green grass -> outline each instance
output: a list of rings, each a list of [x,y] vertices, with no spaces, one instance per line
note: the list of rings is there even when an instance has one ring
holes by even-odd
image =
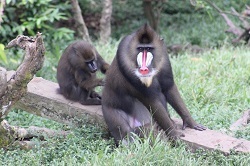
[[[186,104],[195,120],[211,129],[228,133],[231,124],[241,117],[242,113],[248,109],[250,104],[250,49],[243,46],[237,47],[233,47],[227,44],[234,36],[224,33],[227,28],[222,17],[210,9],[213,17],[209,17],[207,13],[194,12],[193,14],[179,13],[172,15],[162,14],[161,19],[160,34],[168,45],[175,44],[196,44],[202,47],[206,47],[207,51],[199,55],[193,55],[189,53],[184,53],[176,57],[171,58],[176,83]],[[201,166],[214,165],[238,165],[242,166],[249,165],[250,161],[250,154],[239,154],[233,153],[229,156],[225,156],[218,152],[208,152],[200,151],[193,153],[189,152],[184,144],[173,147],[157,138],[152,146],[149,146],[149,140],[140,141],[137,138],[133,144],[116,148],[112,139],[107,137],[107,131],[103,131],[100,127],[87,124],[79,128],[75,128],[35,116],[20,110],[13,110],[6,118],[11,125],[15,125],[26,127],[33,125],[38,126],[61,130],[69,130],[73,132],[66,139],[58,138],[49,139],[46,146],[42,148],[41,141],[34,139],[37,143],[38,147],[32,150],[27,151],[14,148],[8,150],[0,149],[0,165],[8,166],[31,165],[47,165],[51,166],[56,165],[97,165],[95,166],[104,165],[110,166],[123,165],[179,165]],[[95,42],[94,45],[98,51],[108,62],[112,61],[119,43],[115,40],[137,29],[145,20],[138,16],[142,12],[136,8],[133,9],[140,13],[134,17],[135,12],[128,12],[133,18],[131,20],[126,18],[127,22],[119,27],[115,26],[112,30],[112,34],[115,39],[105,45]],[[48,41],[44,34],[44,41],[46,45],[46,57],[43,68],[35,75],[56,82],[56,70],[57,64],[62,52],[71,41],[66,40],[56,41]],[[13,70],[17,67],[22,60],[24,52],[20,49],[16,50],[12,49],[6,51],[7,63],[0,61],[0,65]],[[250,140],[250,125],[243,130],[232,133],[236,137]],[[235,1],[223,1],[221,7],[225,7],[225,3],[237,3],[236,6],[241,4]],[[174,111],[169,107],[172,116],[178,117]],[[122,14],[121,10],[128,11],[126,7],[119,10],[118,14]],[[173,5],[177,5],[175,1],[171,1]],[[214,48],[209,51],[208,48]],[[229,16],[234,20],[233,16]]]
[[[73,132],[66,139],[58,138],[49,139],[47,146],[42,147],[41,142],[37,140],[38,147],[32,150],[27,151],[16,148],[9,150],[0,149],[0,165],[85,165],[177,165],[247,165],[250,161],[250,154],[237,154],[233,153],[227,157],[218,152],[207,152],[201,151],[194,153],[189,152],[183,144],[177,147],[173,147],[157,138],[153,145],[149,147],[149,140],[140,141],[136,139],[133,144],[116,148],[112,138],[107,139],[107,131],[103,131],[100,127],[87,124],[79,128],[74,128],[32,115],[19,110],[14,110],[8,115],[7,120],[13,125],[17,125],[26,127],[33,125],[57,129],[70,130]],[[211,129],[227,132],[230,125],[240,117],[245,110],[249,109],[250,99],[250,52],[249,48],[243,47],[234,47],[226,45],[218,49],[209,50],[200,55],[195,56],[188,53],[171,58],[171,60],[176,82],[183,97],[193,117],[200,123]],[[55,80],[55,76],[56,61],[60,56],[60,51],[53,55],[47,52],[45,66],[39,74],[47,79]],[[98,51],[107,61],[111,62],[119,42],[113,42],[106,45],[94,43]],[[250,140],[249,134],[250,128],[248,127],[243,130],[234,133],[236,137],[243,138]],[[172,109],[170,111],[173,116],[176,116]]]
[[[249,108],[250,98],[250,72],[249,74],[250,66],[249,49],[242,47],[234,48],[225,46],[217,50],[212,50],[205,53],[197,59],[195,59],[187,55],[172,60],[177,83],[179,86],[187,104],[189,106],[192,113],[197,114],[197,119],[205,123],[209,128],[215,129],[228,128],[231,123],[238,119],[242,112]]]

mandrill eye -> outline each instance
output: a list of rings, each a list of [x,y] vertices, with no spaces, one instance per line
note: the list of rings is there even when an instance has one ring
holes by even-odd
[[[147,52],[148,51],[152,51],[153,48],[151,47],[146,47]]]
[[[142,52],[143,50],[143,48],[141,47],[139,47],[137,48],[139,52]]]

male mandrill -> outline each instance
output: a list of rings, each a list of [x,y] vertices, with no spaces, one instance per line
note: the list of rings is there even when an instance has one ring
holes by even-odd
[[[96,86],[103,86],[104,80],[96,78],[96,72],[99,68],[102,73],[106,73],[109,66],[103,59],[92,45],[87,42],[83,41],[76,41],[67,47],[63,53],[60,59],[57,69],[57,78],[59,85],[60,89],[60,93],[64,95],[68,99],[75,101],[79,101],[82,105],[101,105],[101,98],[98,93],[93,90]]]
[[[179,93],[174,80],[170,62],[167,53],[166,47],[163,41],[153,29],[148,25],[146,24],[135,32],[123,38],[118,47],[116,55],[106,74],[106,80],[102,96],[102,109],[104,117],[109,129],[117,144],[121,141],[125,141],[124,138],[127,137],[131,139],[130,133],[133,132],[140,136],[144,136],[139,128],[145,128],[150,125],[152,118],[166,134],[170,139],[175,140],[184,135],[176,129],[175,125],[167,111],[167,102],[172,106],[181,117],[183,121],[183,130],[187,127],[202,131],[206,129],[203,125],[197,124],[191,116],[189,111],[186,107]]]

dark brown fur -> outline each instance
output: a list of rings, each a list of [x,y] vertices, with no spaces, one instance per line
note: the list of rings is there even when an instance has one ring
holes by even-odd
[[[102,79],[98,79],[95,72],[100,69],[102,73],[106,73],[109,66],[103,59],[92,45],[86,42],[82,41],[76,41],[67,47],[63,53],[60,59],[57,69],[57,79],[60,87],[60,91],[66,98],[74,101],[78,101],[85,105],[101,105],[101,98],[93,89],[97,86],[101,86],[105,83]]]
[[[153,30],[150,26],[145,25],[134,33],[123,38],[123,39],[119,45],[116,56],[113,61],[106,75],[106,82],[103,90],[102,109],[105,120],[113,137],[114,137],[117,144],[127,136],[130,138],[130,132],[134,132],[139,135],[141,135],[137,127],[147,126],[151,123],[152,117],[157,124],[164,130],[168,137],[174,140],[184,135],[182,133],[177,131],[174,123],[171,119],[169,114],[167,111],[167,102],[176,110],[183,120],[183,130],[187,127],[193,128],[197,130],[205,130],[205,127],[196,123],[191,116],[182,99],[175,84],[172,71],[165,44],[161,38]],[[151,77],[146,78],[140,77],[134,73],[138,68],[136,56],[139,53],[138,48],[150,48],[153,56],[152,64],[148,68],[157,72]]]

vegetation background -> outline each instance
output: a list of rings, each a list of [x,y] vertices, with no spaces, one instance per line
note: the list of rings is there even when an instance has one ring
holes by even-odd
[[[176,55],[170,54],[175,79],[185,101],[193,116],[197,121],[211,129],[218,130],[236,137],[250,140],[250,125],[240,131],[230,132],[229,127],[235,121],[250,107],[250,48],[244,44],[235,46],[231,44],[233,36],[224,32],[228,27],[216,11],[207,5],[203,7],[192,6],[189,0],[183,1],[168,0],[163,6],[158,32],[164,39],[167,45],[178,44],[186,45],[190,44],[197,45],[203,49],[202,53],[196,54],[190,51],[182,51]],[[135,143],[128,146],[115,147],[113,139],[107,137],[108,133],[99,127],[87,124],[79,128],[74,128],[32,115],[20,110],[13,110],[6,119],[12,124],[25,127],[33,125],[55,129],[71,130],[73,132],[66,139],[58,138],[49,139],[46,147],[41,147],[37,139],[38,147],[32,150],[27,151],[16,148],[10,149],[0,149],[0,165],[174,165],[248,165],[250,161],[250,154],[239,154],[232,152],[231,156],[225,156],[217,152],[198,151],[194,153],[189,152],[183,144],[172,148],[168,143],[157,139],[153,145],[149,147],[149,140],[135,140]],[[20,34],[31,36],[39,31],[43,33],[46,50],[46,58],[43,69],[36,75],[55,82],[56,68],[62,52],[72,41],[76,40],[72,17],[70,1],[64,0],[6,0],[4,11],[3,21],[0,26],[0,65],[10,70],[16,69],[23,57],[23,50],[4,50],[4,45]],[[82,14],[88,28],[90,36],[99,53],[109,62],[114,58],[120,39],[125,35],[131,33],[147,21],[143,14],[142,1],[125,0],[113,1],[113,8],[111,24],[112,34],[110,41],[104,44],[99,42],[99,20],[101,16],[102,0],[79,0],[82,11]],[[242,11],[246,4],[250,4],[249,0],[232,1],[228,0],[221,0],[215,2],[222,10],[229,10],[232,6],[238,11]],[[235,17],[230,16],[239,26],[240,22]],[[172,116],[177,116],[174,111],[170,110]]]

